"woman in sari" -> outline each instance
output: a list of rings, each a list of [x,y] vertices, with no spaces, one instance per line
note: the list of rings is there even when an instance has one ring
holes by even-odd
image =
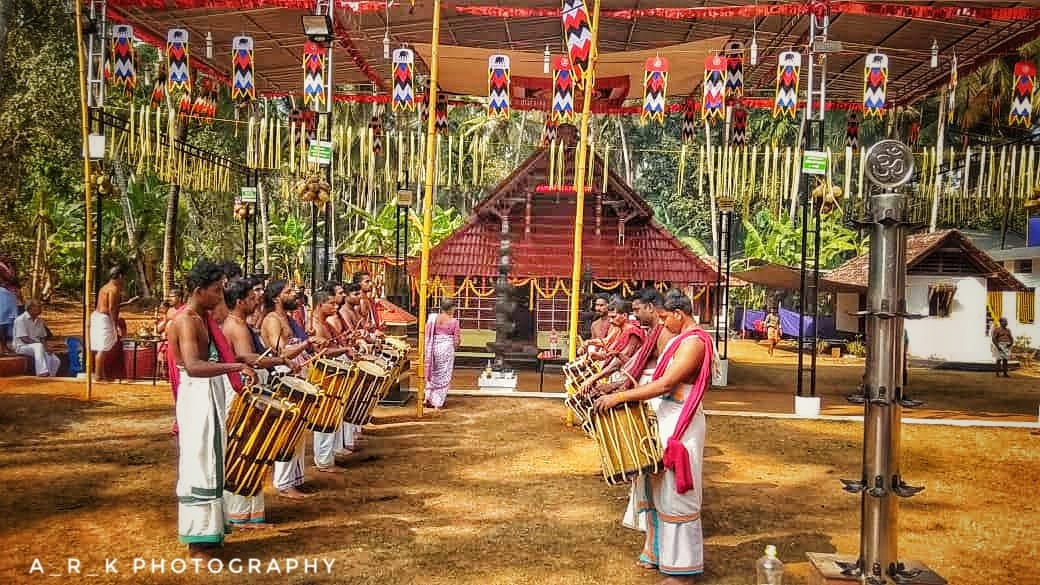
[[[436,410],[443,407],[453,375],[455,350],[460,345],[460,330],[458,321],[454,316],[456,303],[450,299],[443,299],[439,312],[430,315],[425,326],[426,355],[425,364],[425,405]]]

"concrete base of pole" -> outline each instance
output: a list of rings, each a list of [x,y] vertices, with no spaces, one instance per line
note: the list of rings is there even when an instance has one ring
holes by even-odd
[[[713,373],[712,382],[712,386],[717,387],[726,387],[728,384],[728,359],[721,359],[720,357],[718,371]]]
[[[858,584],[862,582],[862,577],[844,574],[842,568],[857,564],[857,560],[855,556],[810,552],[806,554],[809,561],[809,573],[807,585],[847,585]],[[947,581],[922,563],[914,560],[903,561],[907,576],[902,578],[897,582],[901,585],[946,585]],[[882,582],[886,584],[897,583],[894,579],[888,577]]]
[[[478,379],[478,386],[480,390],[516,391],[518,379],[515,372],[483,372]]]
[[[821,411],[822,401],[821,397],[813,397],[795,396],[795,415],[801,417],[814,418],[819,416]]]

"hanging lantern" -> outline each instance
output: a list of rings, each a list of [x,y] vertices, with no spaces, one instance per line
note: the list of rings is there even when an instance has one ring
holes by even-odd
[[[543,74],[549,74],[551,70],[550,69],[550,64],[552,55],[549,46],[547,44],[543,53]]]
[[[683,116],[681,130],[681,140],[685,143],[689,143],[695,140],[697,126],[696,105],[691,96],[685,102],[683,106]]]
[[[212,59],[214,51],[214,44],[213,37],[211,32],[207,32],[205,39],[205,54],[207,59]]]
[[[732,100],[742,98],[744,94],[743,85],[743,60],[744,46],[741,41],[733,40],[726,44],[723,50],[726,57],[726,75],[725,96],[727,100]]]
[[[489,56],[488,75],[489,101],[488,106],[488,116],[508,117],[509,111],[510,61],[507,55],[498,54]]]
[[[448,100],[446,95],[438,92],[435,110],[435,129],[437,133],[445,135],[449,134],[450,130],[448,119]]]
[[[541,143],[542,147],[547,147],[557,139],[558,131],[558,123],[554,120],[552,116],[547,116],[545,121]]]
[[[191,93],[191,80],[189,67],[188,32],[183,29],[170,29],[167,36],[167,56],[168,60],[167,89],[171,94],[176,91]]]
[[[888,72],[888,57],[884,54],[875,52],[866,56],[864,95],[864,118],[873,117],[882,118],[885,110]]]
[[[933,39],[933,43],[931,49],[930,64],[930,68],[937,68],[939,59],[939,48],[936,40]]]
[[[324,78],[325,60],[325,50],[319,45],[307,39],[304,44],[304,50],[303,63],[305,75],[304,82],[304,106],[312,105],[316,110],[325,106],[326,99]]]
[[[382,136],[382,124],[379,116],[373,116],[369,125],[372,136],[372,151],[377,157],[383,153]]]
[[[1014,77],[1013,94],[1009,119],[1009,124],[1013,126],[1017,125],[1027,128],[1032,126],[1032,117],[1031,112],[1036,80],[1036,67],[1034,63],[1026,61],[1019,61],[1014,68]]]
[[[390,37],[389,28],[388,28],[385,33],[382,43],[383,47],[383,58],[388,61],[391,57],[391,41]]]
[[[911,124],[909,129],[907,143],[911,148],[915,148],[918,146],[920,135],[920,122],[915,121]]]
[[[797,96],[802,58],[802,54],[792,51],[783,51],[778,57],[776,89],[773,113],[774,118],[786,117],[794,120],[798,107]]]
[[[642,117],[643,121],[650,119],[663,123],[667,89],[668,67],[667,59],[657,56],[646,59],[644,74],[644,87]]]
[[[553,80],[553,96],[551,117],[556,122],[573,120],[574,114],[574,86],[569,58],[561,55],[554,58],[552,62]]]
[[[740,100],[736,100],[732,110],[730,139],[732,146],[739,147],[743,147],[747,145],[747,111]]]
[[[580,89],[584,88],[585,80],[592,56],[592,25],[590,16],[584,0],[562,0],[562,9],[561,13],[564,39],[572,68],[574,85]]]
[[[237,36],[232,40],[233,54],[233,68],[231,92],[231,99],[237,103],[246,103],[255,100],[256,94],[254,79],[254,43],[252,37],[246,36]]]
[[[726,59],[718,55],[706,57],[705,64],[703,90],[703,100],[701,114],[702,120],[709,120],[713,119],[724,120],[725,116],[724,104],[725,94]]]
[[[114,25],[113,30],[113,36],[111,44],[111,51],[113,63],[112,70],[112,82],[115,87],[122,89],[125,96],[129,97],[133,95],[137,83],[135,67],[135,56],[133,42],[133,28],[128,25]]]
[[[949,86],[949,90],[947,110],[947,123],[952,123],[954,119],[955,108],[956,104],[956,92],[958,81],[958,61],[955,53],[951,62],[951,69]]]
[[[750,46],[750,64],[755,67],[758,63],[759,53],[759,48],[757,42],[757,35],[753,35]]]
[[[150,102],[151,108],[158,108],[163,102],[165,98],[165,91],[167,76],[164,68],[157,65],[157,71]]]
[[[414,54],[412,50],[405,48],[400,48],[393,51],[394,74],[394,82],[392,100],[392,107],[394,111],[401,109],[412,109],[415,102],[413,88],[413,72]]]
[[[845,140],[845,146],[849,148],[855,149],[859,148],[859,130],[861,118],[860,113],[856,111],[849,111],[847,115],[847,120]]]

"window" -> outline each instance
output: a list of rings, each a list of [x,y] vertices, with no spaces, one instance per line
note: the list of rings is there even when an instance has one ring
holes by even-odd
[[[1030,324],[1034,323],[1035,317],[1035,290],[1024,291],[1017,293],[1017,319],[1019,323],[1026,324]]]
[[[1013,272],[1017,274],[1032,274],[1032,267],[1033,259],[1019,259],[1014,261],[1014,268]]]
[[[994,324],[1004,315],[1003,308],[1003,292],[999,291],[989,291],[987,294],[987,307],[990,318]]]
[[[941,283],[939,284],[934,284],[929,287],[929,316],[940,317],[948,317],[951,313],[953,298],[956,291],[956,285]]]

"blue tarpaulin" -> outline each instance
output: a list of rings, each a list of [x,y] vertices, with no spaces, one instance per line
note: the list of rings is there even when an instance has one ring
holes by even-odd
[[[740,328],[747,331],[756,331],[755,323],[759,321],[763,321],[767,313],[763,310],[743,309],[738,307],[735,311],[736,312],[735,319],[740,324]],[[798,337],[799,313],[782,308],[779,308],[779,314],[782,333],[784,337]],[[813,318],[809,316],[805,316],[803,335],[808,336],[812,331],[812,326]]]

